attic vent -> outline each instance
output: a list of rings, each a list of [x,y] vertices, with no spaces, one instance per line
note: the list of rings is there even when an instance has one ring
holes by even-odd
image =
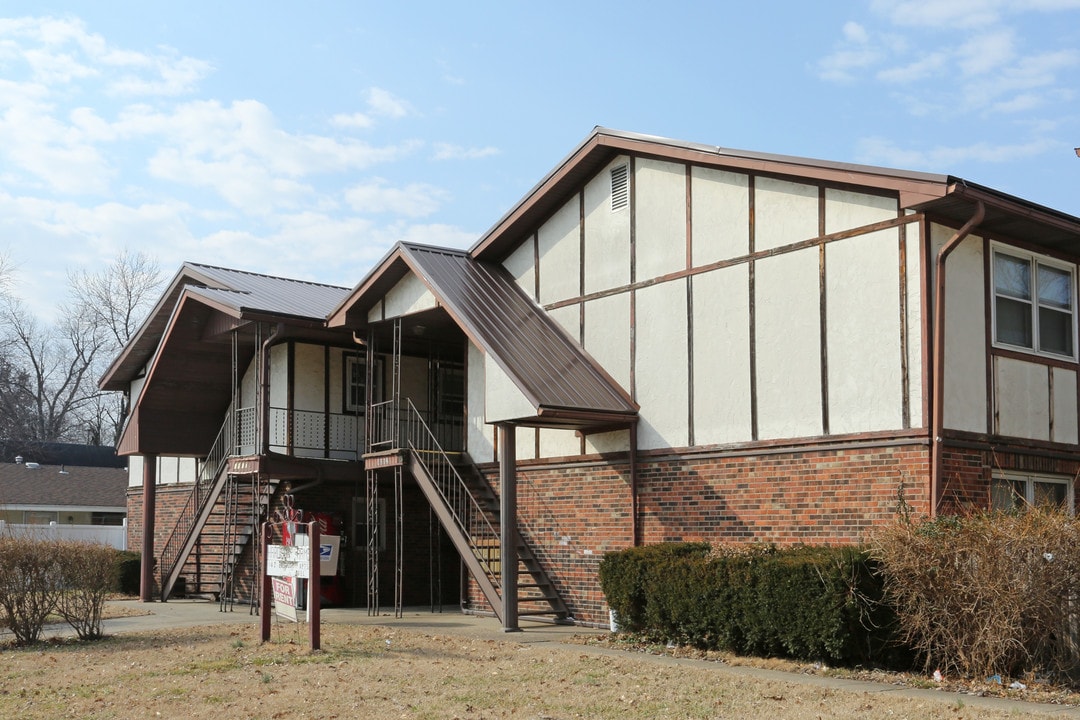
[[[628,171],[628,165],[625,164],[611,169],[610,173],[611,181],[611,210],[616,211],[620,210],[628,206],[629,198]]]

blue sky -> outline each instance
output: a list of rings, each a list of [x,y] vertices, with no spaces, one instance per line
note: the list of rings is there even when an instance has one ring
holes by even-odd
[[[151,253],[169,276],[186,260],[351,286],[399,239],[467,248],[598,125],[727,147],[952,174],[1080,216],[1080,82],[1080,0],[870,0],[821,3],[797,2],[428,2],[205,2],[8,0],[0,10],[0,249],[17,265],[16,291],[40,317],[52,317],[71,269],[97,270],[125,249]]]

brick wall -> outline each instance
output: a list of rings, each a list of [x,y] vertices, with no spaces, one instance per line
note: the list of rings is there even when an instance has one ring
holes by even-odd
[[[670,541],[773,542],[781,545],[858,543],[864,541],[873,527],[895,517],[901,485],[907,502],[916,514],[928,513],[929,449],[924,443],[889,447],[863,447],[751,455],[697,455],[641,457],[637,467],[640,540],[646,544]],[[597,569],[604,552],[631,547],[633,540],[629,471],[625,459],[617,464],[523,463],[518,472],[519,518],[522,532],[553,578],[577,621],[602,625],[607,619],[607,607],[599,587]],[[479,608],[488,608],[473,587],[469,601]],[[488,480],[497,488],[497,468],[486,467]]]
[[[977,447],[946,446],[942,452],[942,466],[940,480],[941,513],[960,513],[990,508],[990,481],[994,471],[1011,471],[1072,477],[1075,487],[1080,476],[1080,456],[1069,456],[1028,448],[1005,446],[998,446],[992,449]]]
[[[929,449],[924,443],[892,446],[859,446],[750,454],[705,453],[680,455],[647,454],[638,460],[639,537],[643,543],[704,540],[711,541],[832,544],[862,542],[873,527],[895,516],[900,487],[915,514],[928,513]],[[579,622],[603,624],[608,610],[597,580],[597,567],[604,553],[633,545],[629,467],[624,457],[583,462],[522,462],[518,478],[519,519],[521,530]],[[430,578],[428,508],[418,491],[407,479],[404,492],[405,604],[427,604]],[[348,536],[352,534],[351,497],[364,491],[362,483],[324,484],[299,492],[296,504],[306,510],[325,510],[341,512]],[[160,486],[158,490],[158,552],[191,487]],[[985,460],[958,453],[948,462],[952,472],[974,489],[989,477]],[[346,555],[348,601],[361,606],[366,602],[366,571],[361,553]],[[380,604],[389,605],[393,599],[393,522],[388,522],[388,548],[380,557]],[[444,554],[444,602],[456,597],[458,559],[439,532]],[[129,540],[137,548],[141,537],[141,489],[129,491]],[[490,609],[473,586],[468,594],[473,608]],[[497,490],[497,466],[484,467],[488,479]],[[392,490],[385,484],[381,491],[392,509]]]
[[[181,512],[186,504],[193,488],[193,484],[169,484],[156,486],[156,497],[154,551],[155,558],[159,558],[165,546]],[[130,487],[127,492],[128,528],[128,548],[141,554],[143,534],[143,487]],[[155,582],[155,598],[161,587]]]

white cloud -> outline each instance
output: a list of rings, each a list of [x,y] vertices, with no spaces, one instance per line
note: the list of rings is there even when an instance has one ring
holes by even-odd
[[[933,76],[946,69],[948,58],[946,54],[938,52],[928,54],[912,63],[906,66],[890,68],[877,73],[877,78],[890,83],[906,84],[920,81]]]
[[[349,187],[344,193],[346,201],[354,211],[366,213],[389,213],[411,217],[424,217],[436,211],[448,196],[446,191],[430,185],[418,183],[410,184],[403,188],[388,187],[385,180],[377,178],[370,182]]]
[[[332,126],[343,128],[355,128],[364,129],[372,127],[375,121],[367,114],[357,112],[349,114],[336,114],[332,116],[330,121]]]
[[[969,28],[989,25],[999,21],[1001,7],[1006,4],[1003,0],[874,0],[871,4],[872,9],[896,25],[939,28]]]
[[[1006,65],[1016,57],[1015,47],[1014,32],[1006,27],[996,31],[977,35],[962,43],[957,51],[958,62],[964,74],[968,76],[979,75],[991,72]]]
[[[169,48],[161,48],[153,55],[113,48],[100,35],[88,32],[83,21],[75,19],[45,17],[36,18],[0,19],[0,54],[10,61],[21,60],[30,69],[30,79],[34,82],[50,85],[65,85],[92,78],[105,80],[107,92],[120,95],[159,95],[172,96],[189,92],[213,70],[208,62],[184,56]],[[124,74],[114,76],[118,70]]]
[[[191,58],[183,57],[178,58],[157,56],[147,65],[155,72],[148,78],[142,77],[135,73],[129,73],[110,82],[108,90],[111,94],[118,95],[138,96],[147,95],[176,96],[192,92],[202,80],[211,73],[212,67],[209,63]]]
[[[988,163],[1012,162],[1037,156],[1055,147],[1055,143],[1046,139],[1035,139],[1025,143],[1006,145],[981,142],[965,146],[939,146],[929,149],[903,149],[892,140],[882,137],[866,137],[857,142],[857,157],[859,162],[884,166],[926,170],[936,172],[948,172],[950,168],[962,163],[974,161]]]
[[[499,149],[492,146],[477,147],[469,148],[447,143],[435,143],[433,159],[441,160],[477,159],[499,154]]]
[[[18,142],[10,142],[0,145],[0,158],[5,158],[19,170],[43,182],[52,191],[67,194],[99,194],[107,191],[109,179],[116,173],[81,128],[67,124],[46,113],[42,107],[32,104],[10,107],[0,118],[0,137],[18,138]]]
[[[408,104],[388,91],[377,87],[369,90],[368,95],[368,104],[372,113],[385,117],[397,119],[411,114]]]

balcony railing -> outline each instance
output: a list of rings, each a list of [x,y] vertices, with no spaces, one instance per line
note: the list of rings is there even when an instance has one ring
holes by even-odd
[[[271,407],[269,442],[271,451],[303,457],[357,460],[364,452],[365,431],[370,430],[367,453],[403,447],[407,423],[420,415],[442,448],[454,451],[464,448],[464,417],[434,421],[432,412],[415,410],[411,412],[392,401],[373,404],[367,415],[298,410],[291,411],[280,407]],[[236,411],[234,456],[246,456],[259,454],[257,412],[255,407],[244,407]],[[372,424],[370,428],[365,428],[365,419]]]
[[[358,415],[317,411],[288,410],[284,408],[270,407],[270,447],[272,451],[285,453],[300,457],[313,457],[352,460],[358,459],[362,451],[363,417]]]
[[[389,401],[373,404],[369,415],[371,424],[369,440],[369,452],[376,452],[406,447],[410,423],[422,418],[426,430],[443,449],[453,452],[464,449],[464,419],[459,417],[446,419],[434,420],[434,412],[417,410],[407,398],[405,408],[393,401]]]

